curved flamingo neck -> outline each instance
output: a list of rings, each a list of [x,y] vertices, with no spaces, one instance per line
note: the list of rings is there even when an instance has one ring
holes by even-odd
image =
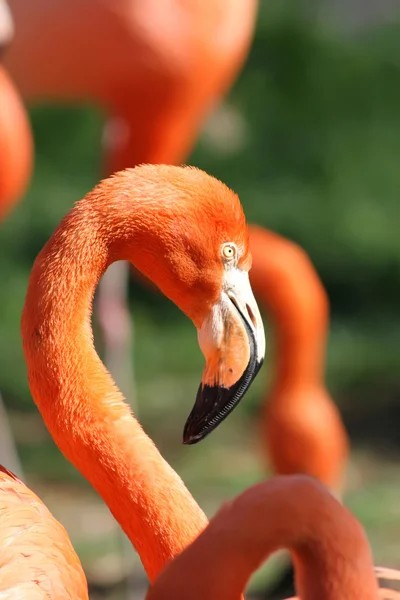
[[[254,293],[271,316],[275,333],[275,347],[276,373],[274,387],[322,384],[324,376],[325,360],[325,350],[327,334],[329,311],[327,295],[310,260],[305,252],[295,244],[271,232],[252,226],[249,228],[253,261],[253,266],[250,272],[250,277]]]
[[[226,506],[212,519],[209,525],[199,538],[167,567],[147,596],[147,600],[182,600],[189,597],[193,600],[238,600],[253,572],[274,552],[282,548],[289,549],[293,557],[296,573],[296,585],[300,600],[378,600],[378,591],[368,541],[362,528],[350,512],[336,501],[323,486],[314,480],[305,476],[288,476],[276,478],[253,487]]]
[[[117,197],[107,194],[107,182],[103,182],[102,194],[95,198],[96,190],[87,196],[64,220],[37,258],[32,271],[22,318],[22,336],[31,392],[49,430],[61,451],[89,481],[102,497],[138,552],[151,582],[165,564],[191,542],[207,523],[206,518],[179,477],[161,456],[153,443],[143,431],[96,353],[93,343],[91,324],[92,300],[98,281],[109,264],[115,260],[129,258],[124,251],[126,237],[137,240],[137,253],[147,223],[145,211],[140,202],[125,202],[124,197],[134,195],[133,181],[127,177],[127,189],[120,188]]]

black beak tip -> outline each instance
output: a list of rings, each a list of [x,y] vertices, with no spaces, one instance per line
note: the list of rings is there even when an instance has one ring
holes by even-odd
[[[239,401],[240,397],[234,398],[234,393],[236,386],[232,388],[226,388],[219,386],[200,385],[197,394],[195,404],[185,424],[183,436],[183,443],[186,445],[192,445],[201,441],[210,434],[231,411],[235,404]]]
[[[218,386],[200,385],[197,392],[196,401],[186,422],[183,432],[183,443],[188,446],[202,441],[214,428],[212,421],[213,413],[213,409],[219,404],[218,400],[221,394],[221,388]]]
[[[204,388],[200,385],[196,398],[196,402],[185,424],[183,435],[183,445],[193,445],[203,440],[209,432],[208,427],[208,411],[204,411]]]
[[[196,444],[201,441],[204,437],[203,435],[199,434],[191,434],[191,433],[187,431],[186,427],[185,427],[183,435],[183,444],[186,445],[192,445]]]
[[[183,445],[194,445],[205,439],[210,433],[216,429],[219,425],[232,411],[238,404],[245,394],[261,367],[262,361],[258,362],[254,359],[249,364],[246,370],[235,384],[229,388],[216,385],[211,386],[207,385],[200,385],[197,394],[194,406],[185,424],[183,435]]]

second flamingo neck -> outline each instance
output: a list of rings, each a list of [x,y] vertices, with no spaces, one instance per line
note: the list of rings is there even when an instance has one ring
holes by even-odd
[[[274,329],[273,355],[274,367],[274,374],[273,387],[295,388],[321,385],[324,379],[325,363],[325,339],[320,339],[325,336],[315,335],[311,329],[306,332],[299,330],[296,331],[296,327],[285,329],[281,324],[275,324]]]
[[[378,600],[377,582],[374,574],[370,549],[364,532],[354,517],[330,495],[323,486],[310,478],[289,476],[277,478],[253,487],[221,510],[211,521],[204,533],[167,568],[154,588],[148,595],[148,600],[183,600],[189,596],[192,600],[238,600],[250,577],[271,554],[281,548],[290,549],[295,564],[297,592],[300,600]]]
[[[324,376],[325,358],[329,313],[329,307],[327,295],[315,269],[307,254],[297,245],[282,237],[265,229],[255,226],[250,226],[250,236],[253,265],[250,276],[255,295],[269,316],[273,326],[274,340],[275,384],[298,387],[302,385],[311,386],[322,382]]]
[[[326,296],[320,282],[312,280],[308,284],[301,279],[297,280],[296,273],[279,273],[279,277],[273,273],[265,273],[265,280],[270,281],[269,289],[263,289],[257,294],[257,285],[255,291],[270,318],[273,326],[274,342],[275,384],[297,385],[319,383],[323,381],[325,365],[325,349],[327,341],[328,317],[328,308]]]

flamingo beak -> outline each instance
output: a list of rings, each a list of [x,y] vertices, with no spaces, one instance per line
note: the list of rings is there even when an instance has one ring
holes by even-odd
[[[12,16],[10,9],[6,0],[0,0],[0,57],[2,56],[5,50],[12,40],[14,36],[14,24]]]
[[[265,353],[265,340],[263,324],[249,281],[248,273],[237,268],[232,268],[225,272],[224,282],[219,302],[215,304],[198,331],[199,345],[207,361],[194,406],[185,425],[183,437],[183,444],[193,444],[202,440],[218,426],[240,402],[257,374],[263,362]]]

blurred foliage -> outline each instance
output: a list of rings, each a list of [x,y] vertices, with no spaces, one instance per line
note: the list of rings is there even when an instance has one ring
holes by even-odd
[[[339,402],[367,394],[373,384],[380,403],[391,396],[399,368],[400,325],[397,316],[400,293],[400,240],[397,230],[400,222],[398,158],[400,154],[400,25],[391,24],[350,38],[331,31],[286,3],[262,3],[255,40],[247,63],[228,100],[228,107],[244,121],[242,141],[229,152],[203,135],[190,161],[225,181],[239,193],[249,220],[265,225],[298,242],[308,251],[330,295],[332,310],[332,333],[329,346],[328,381]],[[30,268],[35,257],[64,213],[99,180],[101,169],[101,115],[92,108],[41,106],[30,110],[36,143],[36,170],[28,195],[0,229],[0,328],[0,387],[9,406],[32,410],[19,337],[19,322]],[[151,428],[151,401],[141,397],[147,384],[167,374],[176,379],[163,395],[166,408],[179,394],[178,379],[189,377],[187,393],[194,397],[202,364],[193,328],[171,303],[132,282],[131,295],[137,323],[136,371],[139,382],[139,403]],[[254,411],[262,384],[258,383],[243,410]]]

